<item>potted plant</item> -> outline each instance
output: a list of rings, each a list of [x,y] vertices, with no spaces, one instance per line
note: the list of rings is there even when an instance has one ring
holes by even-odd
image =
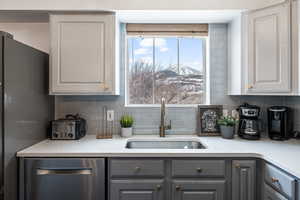
[[[123,115],[121,118],[120,122],[121,126],[121,136],[124,137],[131,137],[132,135],[132,126],[134,122],[133,117],[129,115]]]
[[[222,137],[226,139],[232,139],[234,138],[235,130],[235,126],[237,122],[238,121],[234,118],[230,116],[224,116],[220,119],[218,120],[218,124],[220,127]]]

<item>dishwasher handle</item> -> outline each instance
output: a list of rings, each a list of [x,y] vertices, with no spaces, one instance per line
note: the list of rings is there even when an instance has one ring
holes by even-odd
[[[92,173],[92,169],[90,168],[73,169],[44,169],[40,168],[42,169],[37,169],[36,173],[38,174],[36,175],[91,175]]]

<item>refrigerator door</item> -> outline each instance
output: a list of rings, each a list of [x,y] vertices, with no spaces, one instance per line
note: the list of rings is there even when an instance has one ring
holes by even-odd
[[[52,119],[52,104],[51,97],[48,96],[48,54],[42,52],[14,40],[8,37],[4,37],[3,42],[3,84],[3,110],[4,114],[2,117],[3,127],[2,127],[4,139],[3,143],[4,147],[4,200],[17,200],[18,190],[17,180],[18,172],[18,168],[16,156],[16,152],[29,146],[46,138],[48,122]]]
[[[4,181],[3,177],[4,173],[3,166],[3,158],[4,160],[3,151],[3,140],[2,133],[3,129],[2,122],[3,100],[3,89],[2,85],[3,66],[2,68],[3,62],[3,46],[4,38],[0,31],[0,129],[1,133],[0,138],[0,156],[1,154],[0,163],[0,200],[3,200]]]

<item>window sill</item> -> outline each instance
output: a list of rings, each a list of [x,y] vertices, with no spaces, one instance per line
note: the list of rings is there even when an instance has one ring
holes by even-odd
[[[159,108],[162,106],[159,104],[151,104],[147,105],[143,104],[128,104],[130,105],[125,105],[126,108]],[[171,108],[197,108],[199,104],[181,104],[183,105],[177,104],[166,104],[166,107]]]

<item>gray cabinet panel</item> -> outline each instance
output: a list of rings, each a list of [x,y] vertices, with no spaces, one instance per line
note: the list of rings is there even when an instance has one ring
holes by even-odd
[[[273,189],[269,186],[265,184],[264,185],[264,191],[263,200],[289,200],[282,195]]]
[[[172,163],[172,176],[175,177],[224,177],[225,175],[225,161],[223,160],[173,160]]]
[[[256,188],[255,190],[256,182],[256,161],[252,160],[234,160],[232,163],[233,167],[232,168],[232,200],[255,200],[256,198]]]
[[[119,159],[113,159],[111,160],[110,161],[110,173],[111,177],[163,177],[164,175],[164,160],[157,159],[157,160],[136,159],[125,159],[127,160]]]
[[[188,181],[174,180],[172,186],[172,199],[175,200],[224,200],[225,198],[225,180],[200,180]]]
[[[298,186],[297,195],[296,196],[297,200],[300,200],[300,180],[298,180]]]
[[[266,164],[265,167],[265,174],[264,179],[265,177],[265,182],[277,190],[281,193],[285,194],[290,198],[295,199],[295,194],[296,180],[292,177],[288,175],[282,171],[273,166],[269,164]]]
[[[162,180],[111,180],[110,187],[110,200],[165,200],[164,195],[165,188],[164,187],[164,181]]]

